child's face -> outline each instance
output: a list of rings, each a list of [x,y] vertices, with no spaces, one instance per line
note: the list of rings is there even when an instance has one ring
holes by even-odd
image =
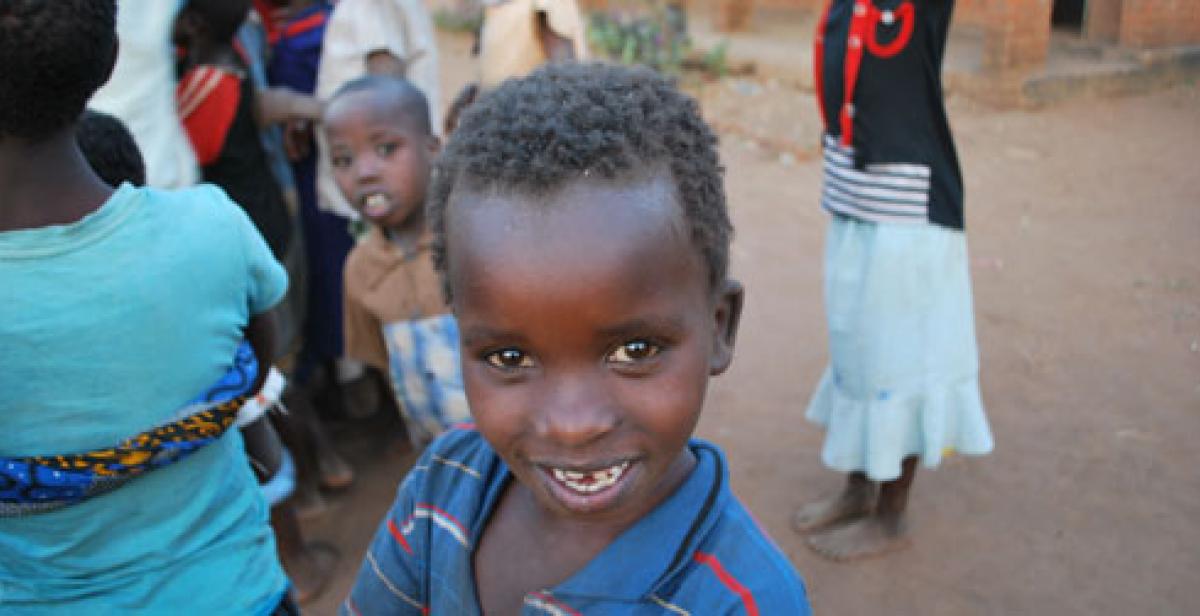
[[[351,92],[333,101],[326,111],[324,120],[334,178],[342,194],[357,211],[372,222],[388,229],[403,230],[409,222],[420,221],[432,162],[439,148],[437,138],[418,128],[417,122],[405,114],[403,108],[385,93],[375,90]]]
[[[552,197],[454,195],[448,213],[448,272],[454,308],[462,332],[463,370],[468,399],[479,430],[544,510],[563,519],[630,524],[645,514],[685,478],[695,461],[686,445],[699,417],[709,376],[723,372],[730,362],[742,289],[731,280],[714,292],[702,257],[691,241],[668,176],[631,184],[576,182]]]

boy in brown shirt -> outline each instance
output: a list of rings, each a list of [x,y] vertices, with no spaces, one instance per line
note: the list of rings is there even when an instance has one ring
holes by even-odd
[[[441,144],[432,132],[427,99],[409,81],[393,77],[369,76],[345,84],[329,102],[323,119],[335,181],[349,203],[372,225],[370,232],[351,252],[346,262],[344,323],[346,354],[389,374],[413,443],[422,446],[451,424],[469,418],[458,359],[458,330],[443,297],[431,257],[430,236],[425,225],[424,201],[433,160]]]

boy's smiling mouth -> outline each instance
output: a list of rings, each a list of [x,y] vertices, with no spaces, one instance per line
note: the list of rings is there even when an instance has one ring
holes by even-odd
[[[591,514],[611,508],[619,501],[635,479],[636,459],[626,459],[606,467],[544,464],[536,464],[548,492],[563,507],[578,514]]]
[[[591,471],[576,471],[550,467],[551,473],[556,481],[574,491],[583,494],[590,494],[598,492],[613,486],[623,475],[630,465],[630,461],[626,460],[616,465],[603,469]]]

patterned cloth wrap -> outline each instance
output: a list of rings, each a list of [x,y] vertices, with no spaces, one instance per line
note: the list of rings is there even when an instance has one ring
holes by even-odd
[[[409,435],[414,444],[424,446],[450,426],[470,419],[459,359],[459,333],[456,321],[452,315],[444,314],[439,316],[389,323],[382,327],[388,351],[391,381],[405,419]]]
[[[175,420],[128,438],[115,446],[82,453],[11,458],[0,457],[0,517],[13,517],[56,510],[112,490],[147,472],[176,462],[220,438],[234,423],[242,404],[247,400],[258,369],[256,358],[249,344],[243,341],[236,351],[232,367],[213,385],[178,411]]]

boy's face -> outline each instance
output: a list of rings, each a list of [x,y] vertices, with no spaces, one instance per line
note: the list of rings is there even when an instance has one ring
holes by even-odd
[[[333,101],[325,113],[324,123],[329,146],[334,179],[343,195],[357,211],[372,222],[388,229],[401,230],[408,222],[419,221],[424,204],[432,161],[439,148],[438,138],[419,129],[416,121],[405,114],[403,108],[388,93],[375,90],[366,90],[347,94]]]
[[[723,372],[730,362],[741,298],[741,287],[730,281],[714,293],[703,258],[691,242],[669,178],[662,175],[632,184],[577,182],[548,197],[454,195],[448,211],[448,274],[462,336],[464,382],[477,427],[544,511],[563,519],[630,524],[646,514],[686,477],[695,461],[686,445],[699,417],[709,376]]]

